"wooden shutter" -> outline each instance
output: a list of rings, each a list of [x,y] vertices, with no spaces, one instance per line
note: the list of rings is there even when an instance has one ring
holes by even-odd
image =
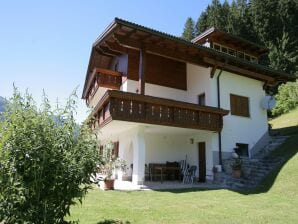
[[[249,101],[248,97],[233,95],[235,94],[230,94],[230,100],[231,114],[234,115],[247,117],[251,116],[249,114]]]

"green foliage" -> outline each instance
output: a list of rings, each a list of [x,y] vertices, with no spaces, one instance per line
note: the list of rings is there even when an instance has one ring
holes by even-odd
[[[27,93],[22,96],[15,88],[14,95],[7,105],[7,109],[4,113],[4,118],[0,123],[0,220],[7,224],[24,223],[67,223],[64,220],[65,215],[69,213],[70,206],[75,203],[75,198],[80,201],[90,187],[90,175],[95,172],[98,160],[96,142],[88,127],[84,126],[78,132],[78,127],[73,117],[75,110],[75,93],[70,97],[65,108],[60,108],[52,109],[46,96],[44,94],[42,108],[38,109],[31,96]]]
[[[104,145],[102,154],[101,163],[99,167],[99,172],[104,175],[105,175],[105,180],[108,180],[113,179],[113,174],[114,170],[118,170],[125,171],[127,170],[127,165],[125,161],[119,158],[116,158],[114,154],[113,156],[114,143],[112,142],[108,142],[108,143]]]
[[[233,170],[241,170],[242,166],[242,160],[239,158],[235,158],[231,164],[230,165]]]
[[[195,27],[194,27],[195,25],[193,20],[190,16],[189,18],[187,18],[184,29],[182,36],[182,38],[187,39],[185,40],[190,40],[194,38],[195,36]]]
[[[298,107],[298,81],[294,82],[293,84],[293,82],[281,85],[278,90],[278,94],[276,96],[276,103],[277,101],[276,107],[272,110],[272,114],[275,116],[280,115],[284,113],[286,113],[295,108]]]
[[[297,40],[290,42],[290,39],[288,33],[283,33],[283,35],[281,39],[277,39],[275,44],[271,41],[269,47],[270,49],[269,58],[271,62],[270,66],[275,69],[284,71],[288,71],[289,73],[293,74],[297,73],[298,69],[298,53],[297,55],[298,49]]]
[[[200,15],[195,25],[195,35],[199,35],[201,33],[205,31],[209,28],[207,24],[207,19],[208,17],[207,10],[205,11],[203,11]]]

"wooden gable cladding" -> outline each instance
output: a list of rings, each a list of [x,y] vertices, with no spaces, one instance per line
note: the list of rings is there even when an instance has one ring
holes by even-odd
[[[139,51],[130,49],[128,51],[128,60],[127,73],[127,77],[128,79],[137,80],[139,79]]]
[[[187,89],[186,65],[186,63],[178,61],[172,60],[171,59],[148,53],[146,53],[147,58],[145,74],[146,74],[146,83],[154,84],[183,90]],[[138,75],[139,69],[139,51],[135,50],[129,49],[128,54],[128,79],[137,80],[139,79]]]
[[[186,68],[186,63],[173,60],[163,57],[151,54],[147,54],[147,58],[146,77],[149,83],[170,87],[178,89],[185,90],[187,89]]]

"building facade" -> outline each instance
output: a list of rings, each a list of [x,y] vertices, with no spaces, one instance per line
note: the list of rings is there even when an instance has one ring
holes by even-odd
[[[167,162],[186,160],[188,164],[197,166],[197,176],[202,180],[213,178],[213,167],[222,164],[222,160],[230,157],[235,148],[239,148],[242,156],[251,157],[256,148],[267,134],[268,127],[267,120],[267,110],[261,106],[267,91],[281,83],[294,79],[283,72],[273,70],[259,64],[259,58],[268,52],[265,48],[213,28],[206,31],[192,41],[188,41],[126,21],[116,18],[98,38],[93,45],[90,58],[82,97],[93,110],[91,115],[90,124],[95,130],[99,130],[100,142],[103,148],[107,142],[114,142],[114,154],[127,162],[130,168],[126,173],[118,173],[118,179],[128,179],[137,184],[141,184],[145,180],[150,164],[163,164]]]

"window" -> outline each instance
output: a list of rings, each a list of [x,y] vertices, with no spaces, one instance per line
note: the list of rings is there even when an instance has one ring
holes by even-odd
[[[235,94],[230,94],[230,104],[231,114],[234,115],[248,117],[250,116],[249,111],[249,99],[248,97],[233,95]]]
[[[205,106],[206,105],[205,98],[205,93],[201,94],[198,96],[198,104],[201,106]]]
[[[251,57],[251,61],[257,63],[257,58],[255,57]]]
[[[236,148],[234,149],[237,154],[241,157],[247,157],[249,156],[248,151],[248,144],[240,143],[236,143]]]
[[[245,60],[250,61],[251,59],[249,55],[245,54]]]
[[[242,52],[238,52],[238,57],[242,59],[244,59],[244,53]]]
[[[228,51],[228,55],[229,54],[233,56],[235,56],[235,50],[234,49],[230,49],[229,47]]]
[[[220,49],[220,45],[216,44],[213,45],[215,50],[220,51],[221,47]]]
[[[224,53],[228,53],[228,49],[225,47],[221,47],[222,52]]]

